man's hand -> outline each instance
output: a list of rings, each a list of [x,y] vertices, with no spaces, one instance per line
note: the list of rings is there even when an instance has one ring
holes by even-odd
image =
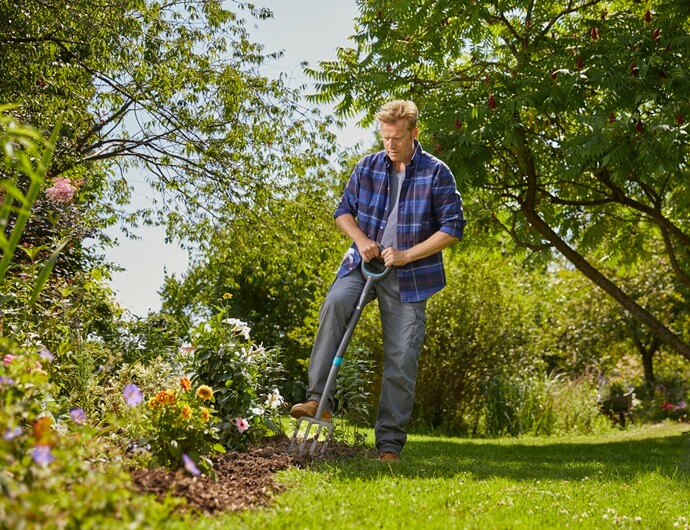
[[[358,250],[362,258],[366,263],[380,256],[379,245],[374,241],[368,238],[362,238],[361,242],[357,242]]]
[[[405,265],[410,262],[407,252],[391,247],[387,247],[389,248],[384,249],[381,255],[387,267],[393,266],[400,267]]]

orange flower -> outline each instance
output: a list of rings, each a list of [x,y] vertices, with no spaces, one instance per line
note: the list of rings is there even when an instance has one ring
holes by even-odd
[[[201,417],[204,422],[208,422],[210,418],[210,411],[206,408],[205,407],[201,409]]]
[[[182,408],[181,413],[184,418],[188,420],[191,419],[192,414],[192,410],[190,406],[185,404]]]
[[[191,383],[188,377],[181,377],[180,384],[183,391],[187,391],[191,389]]]
[[[171,390],[164,390],[159,392],[149,401],[149,405],[153,407],[159,406],[173,405],[175,402],[175,392]]]
[[[203,400],[208,400],[212,398],[213,396],[213,392],[212,388],[206,385],[201,385],[197,390],[196,395]]]

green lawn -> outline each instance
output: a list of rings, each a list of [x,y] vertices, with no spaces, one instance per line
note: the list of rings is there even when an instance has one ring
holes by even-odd
[[[279,475],[279,479],[287,488],[270,508],[199,521],[199,528],[278,528],[283,529],[358,528],[526,528],[690,528],[690,435],[690,425],[666,425],[637,427],[603,436],[482,440],[411,436],[400,463],[384,464],[363,457],[344,461],[319,464],[312,469],[292,469]]]

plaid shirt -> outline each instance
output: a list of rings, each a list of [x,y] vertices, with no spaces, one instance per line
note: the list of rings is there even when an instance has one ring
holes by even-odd
[[[439,230],[461,239],[466,222],[463,215],[462,201],[450,169],[441,161],[423,150],[415,139],[415,151],[411,162],[406,169],[406,176],[400,192],[397,233],[397,249],[406,250],[423,241]],[[334,214],[334,218],[348,213],[357,219],[358,227],[372,240],[380,243],[387,221],[391,162],[384,150],[365,157],[358,162],[346,186],[342,199]],[[446,282],[441,252],[397,268],[401,302],[413,302],[425,300],[445,286]],[[362,260],[354,242],[344,257],[337,274],[340,278],[356,268]]]

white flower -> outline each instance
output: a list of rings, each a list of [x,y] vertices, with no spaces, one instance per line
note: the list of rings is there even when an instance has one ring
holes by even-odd
[[[272,408],[270,409],[275,409],[281,406],[284,402],[284,398],[279,393],[278,389],[274,389],[269,395],[265,403],[266,406]]]
[[[224,319],[223,323],[227,324],[232,327],[232,332],[236,334],[240,335],[247,340],[251,339],[250,338],[250,334],[251,328],[244,322],[238,319],[234,318]]]

